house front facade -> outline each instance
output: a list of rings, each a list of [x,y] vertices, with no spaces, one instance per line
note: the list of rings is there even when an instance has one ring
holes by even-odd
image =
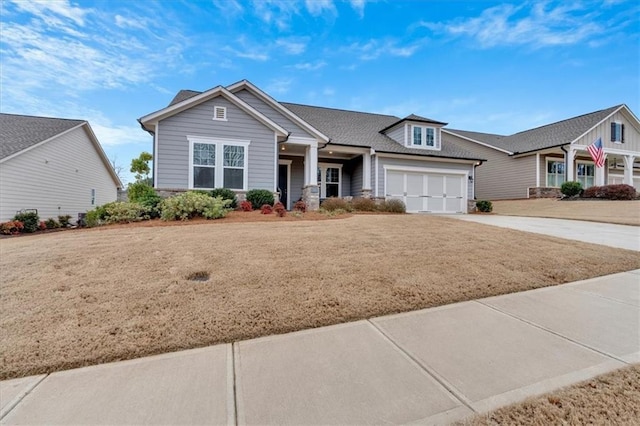
[[[56,218],[60,215],[70,215],[74,221],[79,213],[83,213],[96,207],[116,200],[118,189],[123,186],[87,121],[9,114],[0,114],[0,221],[11,220],[17,212],[24,210],[37,210],[40,219]]]
[[[476,183],[476,197],[491,200],[558,196],[561,185],[567,181],[579,181],[583,188],[608,184],[628,184],[640,191],[640,121],[626,105],[617,106],[571,118],[508,136],[451,129],[445,129],[443,137],[446,141],[488,159],[487,163],[477,170]],[[604,167],[597,167],[587,149],[592,144],[599,139],[602,144],[605,161]]]
[[[443,127],[446,123],[414,115],[403,118],[391,116],[279,102],[249,82],[244,80],[226,87],[218,86],[204,92],[181,90],[168,106],[139,119],[142,128],[154,136],[153,186],[160,192],[176,192],[194,189],[230,188],[242,198],[248,189],[272,190],[289,209],[299,200],[305,201],[311,209],[316,209],[323,199],[331,197],[366,197],[403,200],[409,212],[466,213],[475,198],[474,185],[475,173],[484,158],[443,140]]]

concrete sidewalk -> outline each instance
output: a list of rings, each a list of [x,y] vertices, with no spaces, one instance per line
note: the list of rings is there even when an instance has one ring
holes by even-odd
[[[485,224],[552,236],[631,250],[640,251],[640,227],[625,225],[603,223],[561,219],[495,215],[453,215],[448,217]]]
[[[640,361],[640,270],[579,282],[340,325],[145,358],[0,382],[1,424],[235,424],[444,424],[592,377]]]

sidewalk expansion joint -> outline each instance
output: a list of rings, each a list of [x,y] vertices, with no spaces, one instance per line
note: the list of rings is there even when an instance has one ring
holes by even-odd
[[[34,383],[27,387],[28,388],[19,394],[0,411],[0,421],[7,415],[28,395],[44,380],[50,375],[46,374]]]
[[[619,357],[603,351],[573,339],[560,333],[536,323],[520,317],[485,303],[480,300],[474,300],[473,302],[480,304],[497,312],[517,320],[541,330],[554,335],[570,342],[576,345],[599,354],[606,357],[623,363],[626,365],[632,364]]]
[[[233,394],[232,402],[233,406],[233,410],[229,410],[233,412],[233,425],[238,426],[238,409],[237,392],[236,369],[236,343],[230,343],[231,349],[231,382],[232,380],[231,390]]]
[[[406,357],[411,362],[432,378],[464,406],[471,410],[474,414],[478,412],[474,409],[472,401],[468,400],[464,395],[443,377],[440,375],[433,369],[419,360],[397,343],[382,329],[376,324],[369,319],[365,320],[374,327],[373,328],[379,332],[385,340],[386,340]]]

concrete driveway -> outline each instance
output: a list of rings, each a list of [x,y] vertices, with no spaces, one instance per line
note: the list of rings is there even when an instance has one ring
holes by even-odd
[[[590,243],[599,244],[617,248],[640,251],[640,227],[573,220],[529,217],[490,215],[456,215],[452,218],[490,225],[547,235]]]

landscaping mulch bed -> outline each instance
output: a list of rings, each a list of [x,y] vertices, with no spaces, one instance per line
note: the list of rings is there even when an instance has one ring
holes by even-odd
[[[0,240],[0,301],[0,379],[4,379],[305,329],[546,286],[640,268],[640,255],[634,252],[510,230],[442,217],[418,215],[355,215],[346,219],[322,220],[293,220],[267,219],[271,223],[222,221],[190,222],[121,225]]]

